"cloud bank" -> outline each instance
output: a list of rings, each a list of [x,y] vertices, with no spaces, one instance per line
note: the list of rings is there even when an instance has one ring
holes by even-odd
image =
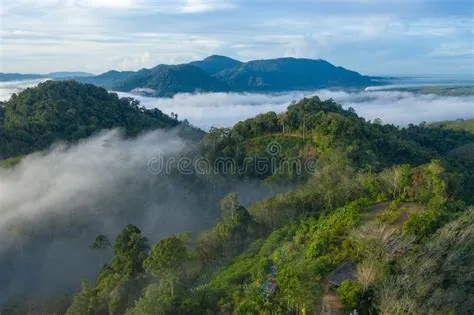
[[[147,108],[157,108],[168,114],[177,112],[180,120],[187,119],[190,123],[206,130],[213,126],[218,127],[229,127],[239,121],[270,111],[281,112],[285,110],[292,101],[297,101],[303,98],[316,95],[323,99],[332,98],[346,108],[353,107],[359,115],[369,120],[380,118],[385,123],[402,126],[406,126],[411,123],[416,124],[424,121],[429,122],[470,118],[474,117],[474,95],[450,97],[432,94],[422,94],[396,90],[397,87],[402,87],[429,85],[438,85],[434,83],[415,83],[398,85],[369,87],[364,91],[338,91],[328,90],[306,91],[294,91],[282,93],[267,94],[249,93],[213,93],[193,94],[185,93],[176,95],[172,98],[158,98],[141,96],[129,93],[117,92],[120,97],[131,97],[140,100],[141,104]],[[7,101],[13,93],[18,93],[25,88],[34,86],[46,79],[34,80],[10,82],[0,82],[0,101]],[[470,85],[472,81],[461,82]],[[391,90],[378,90],[391,87]]]
[[[32,154],[24,158],[17,166],[7,169],[0,168],[0,304],[13,295],[43,294],[47,295],[77,289],[81,279],[88,278],[92,280],[100,265],[99,257],[88,248],[97,234],[106,234],[112,242],[118,233],[128,224],[136,224],[152,244],[165,236],[185,231],[197,231],[210,226],[219,216],[219,200],[230,191],[240,192],[244,205],[279,191],[260,186],[256,183],[188,175],[177,172],[156,174],[150,168],[150,162],[158,157],[171,158],[193,148],[193,144],[178,137],[178,131],[154,131],[132,139],[124,139],[119,130],[108,130],[73,145],[57,143],[45,152]]]
[[[13,81],[0,82],[0,101],[6,101],[10,98],[12,94],[16,93],[17,94],[26,88],[35,86],[41,82],[48,80],[46,79],[37,79],[33,80]]]
[[[10,169],[0,169],[0,303],[13,294],[25,294],[75,288],[82,278],[93,275],[99,266],[93,262],[98,258],[87,248],[97,234],[103,233],[112,239],[128,223],[135,224],[144,230],[148,237],[155,238],[187,229],[200,228],[206,221],[206,214],[197,215],[199,196],[193,195],[183,183],[176,179],[153,176],[147,171],[147,161],[158,154],[173,155],[183,148],[183,141],[172,133],[155,132],[144,135],[133,140],[124,140],[118,130],[105,132],[72,146],[57,144],[47,152],[29,155],[18,165]],[[165,198],[172,191],[175,197]]]
[[[241,120],[270,111],[283,112],[293,100],[297,101],[302,98],[316,95],[323,99],[332,98],[346,108],[353,107],[359,115],[369,120],[380,118],[385,123],[405,126],[410,123],[417,124],[423,121],[431,122],[443,120],[474,117],[474,95],[459,97],[449,97],[430,94],[421,94],[397,91],[361,91],[357,92],[318,90],[319,91],[301,92],[302,91],[274,94],[230,93],[179,94],[169,99],[162,99],[132,95],[127,93],[118,93],[122,96],[131,96],[139,99],[146,108],[158,108],[167,113],[178,113],[180,119],[187,119],[193,124],[207,130],[212,126],[221,127],[229,127]]]

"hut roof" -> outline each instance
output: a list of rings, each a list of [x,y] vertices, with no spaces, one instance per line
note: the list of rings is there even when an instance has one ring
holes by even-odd
[[[338,286],[340,285],[342,281],[355,279],[356,267],[355,263],[349,262],[346,262],[342,263],[334,270],[331,273],[327,278],[329,283],[333,285]]]

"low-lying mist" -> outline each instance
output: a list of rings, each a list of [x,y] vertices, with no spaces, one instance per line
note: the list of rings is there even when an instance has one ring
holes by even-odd
[[[111,240],[129,223],[137,225],[152,243],[167,235],[185,231],[195,231],[212,225],[219,215],[218,202],[228,191],[236,191],[245,197],[243,202],[250,202],[268,195],[267,191],[256,184],[236,181],[222,183],[217,179],[176,173],[170,174],[150,172],[149,162],[158,156],[172,157],[193,146],[179,138],[174,131],[156,131],[131,139],[124,139],[118,129],[104,132],[74,145],[56,144],[49,151],[29,155],[13,168],[0,170],[0,303],[10,296],[40,292],[45,294],[77,288],[82,278],[90,278],[100,269],[98,256],[88,247],[99,233],[107,235]]]
[[[121,96],[129,96],[141,101],[142,105],[148,108],[158,108],[167,114],[177,113],[180,120],[186,119],[195,126],[208,130],[211,126],[220,127],[229,127],[239,121],[270,111],[283,112],[293,100],[297,101],[304,97],[308,97],[316,95],[323,99],[331,98],[346,108],[353,107],[359,115],[369,120],[380,118],[385,123],[405,126],[411,123],[416,124],[424,121],[431,122],[474,117],[474,95],[460,96],[445,96],[433,94],[423,94],[405,91],[389,90],[382,91],[377,87],[370,87],[363,91],[323,90],[311,91],[294,91],[268,94],[254,93],[212,93],[192,94],[186,93],[178,94],[171,98],[161,98],[147,97],[129,93],[117,92]],[[0,82],[0,101],[8,100],[12,93],[17,93],[25,88],[33,86],[46,79],[34,80],[10,82]],[[418,86],[404,84],[399,87],[412,86]]]
[[[167,113],[178,113],[180,119],[187,119],[193,124],[207,130],[212,126],[221,127],[229,127],[241,120],[269,111],[282,112],[293,100],[297,101],[302,98],[316,95],[323,99],[332,98],[346,108],[353,107],[359,115],[369,120],[380,118],[383,122],[406,127],[410,123],[417,124],[423,121],[429,122],[474,117],[474,95],[458,97],[450,97],[431,94],[420,94],[409,92],[395,91],[343,91],[319,90],[317,91],[305,92],[299,91],[275,94],[231,93],[180,94],[168,99],[138,96],[125,93],[118,93],[122,96],[131,96],[140,100],[142,105],[148,108],[158,108]]]
[[[46,79],[31,79],[33,80],[12,81],[8,81],[0,82],[0,101],[7,101],[13,93],[17,94],[26,88],[35,86],[42,82],[48,80]]]

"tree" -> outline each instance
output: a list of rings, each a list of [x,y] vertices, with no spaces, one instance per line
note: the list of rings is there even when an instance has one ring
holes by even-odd
[[[80,293],[76,295],[73,302],[67,311],[65,315],[91,315],[96,314],[98,304],[97,302],[95,290],[90,288],[90,287],[86,281],[82,281],[82,289]]]
[[[249,217],[249,213],[240,203],[238,195],[236,192],[231,192],[222,199],[220,204],[221,206],[221,211],[224,222],[232,226],[234,226],[247,221]]]
[[[382,120],[379,118],[375,118],[373,123],[377,125],[382,125]]]
[[[103,262],[103,255],[105,251],[109,248],[111,244],[109,240],[106,235],[100,234],[99,234],[91,245],[89,245],[89,248],[95,251],[99,251],[100,266],[102,266]]]
[[[114,254],[111,265],[114,270],[126,277],[131,277],[143,272],[143,262],[146,258],[149,247],[147,239],[141,235],[141,230],[132,224],[128,224],[115,240],[114,249]]]
[[[360,301],[362,297],[363,289],[362,285],[356,281],[350,280],[345,280],[341,282],[340,286],[337,290],[337,292],[341,298],[344,305],[348,311],[360,308],[359,307]]]
[[[162,280],[167,280],[170,285],[170,292],[173,297],[174,293],[174,285],[183,269],[188,257],[187,249],[184,241],[176,236],[172,236],[161,240],[159,243],[152,246],[150,254],[144,263],[146,269],[154,275],[161,277]]]
[[[286,113],[282,113],[278,115],[278,117],[279,121],[282,126],[282,133],[285,134],[286,128],[285,129],[285,124],[288,118]]]

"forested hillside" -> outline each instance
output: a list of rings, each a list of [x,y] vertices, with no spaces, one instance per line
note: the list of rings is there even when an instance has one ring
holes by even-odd
[[[206,184],[234,180],[279,185],[293,189],[249,203],[244,203],[245,195],[230,191],[219,203],[221,213],[214,225],[199,231],[185,232],[153,239],[137,225],[127,223],[117,236],[102,234],[90,236],[91,250],[109,259],[101,262],[101,269],[94,281],[83,281],[81,290],[72,296],[64,291],[48,298],[41,297],[25,299],[12,297],[3,307],[2,314],[137,314],[347,314],[355,310],[360,314],[468,314],[474,311],[472,262],[474,258],[474,160],[452,153],[474,143],[474,133],[423,125],[404,128],[367,121],[333,101],[313,97],[291,104],[284,113],[269,112],[238,123],[231,128],[212,128],[195,150],[184,153],[188,158],[208,161],[212,169],[201,176],[188,175],[174,165],[172,174],[183,179],[196,190],[205,189]],[[150,188],[167,195],[161,177]],[[207,200],[210,206],[216,200]]]
[[[161,97],[169,97],[179,93],[206,92],[215,92],[228,91],[230,87],[211,76],[203,70],[192,65],[184,64],[182,65],[159,65],[151,69],[143,69],[131,76],[115,84],[114,89],[121,91],[130,91],[136,88],[148,88],[154,90],[154,95]]]
[[[15,94],[0,107],[0,158],[6,158],[26,154],[49,147],[53,142],[61,140],[68,141],[74,141],[85,138],[103,129],[123,128],[128,136],[132,136],[144,131],[159,128],[169,128],[177,126],[179,122],[173,117],[168,116],[157,109],[149,110],[139,106],[139,102],[130,98],[119,98],[115,93],[108,93],[106,89],[87,84],[81,84],[74,81],[47,81],[33,88],[28,88],[17,95]]]
[[[458,130],[463,130],[468,131],[474,133],[474,119],[458,119],[460,120],[438,122],[430,124],[433,128],[447,129]]]
[[[215,75],[215,77],[237,90],[242,91],[274,91],[297,90],[308,90],[327,87],[360,87],[376,84],[370,77],[361,75],[357,72],[338,67],[324,60],[316,60],[300,58],[279,58],[275,59],[250,61],[239,66],[223,70]]]

